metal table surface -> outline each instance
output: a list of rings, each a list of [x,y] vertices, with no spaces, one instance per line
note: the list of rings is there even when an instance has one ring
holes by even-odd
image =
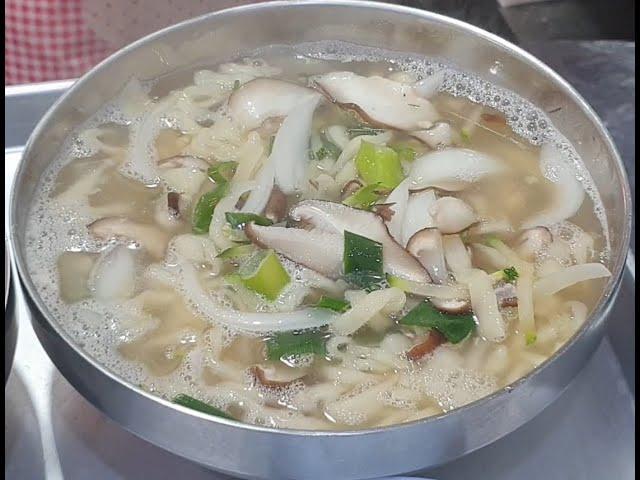
[[[634,313],[635,299],[635,261],[630,254],[620,294],[607,327],[607,336],[593,357],[560,398],[531,422],[496,442],[449,464],[427,471],[424,475],[440,480],[476,478],[491,479],[630,479],[635,477],[635,334]],[[53,366],[34,334],[18,287],[16,312],[19,331],[14,367],[5,390],[5,479],[110,479],[177,478],[222,480],[230,477],[211,472],[137,438],[109,420],[75,391]],[[633,159],[635,111],[628,104],[631,97],[620,96],[616,102],[604,102],[608,93],[623,86],[631,96],[635,95],[635,73],[633,66],[634,44],[616,45],[616,41],[596,46],[566,41],[564,45],[535,45],[530,48],[543,59],[550,58],[550,63],[578,87],[606,121],[622,153],[635,188]],[[70,83],[57,81],[55,84],[5,88],[5,198],[21,152],[21,147],[41,115]],[[590,67],[593,80],[585,90],[572,75],[581,77]],[[572,62],[566,63],[561,47],[571,52]]]

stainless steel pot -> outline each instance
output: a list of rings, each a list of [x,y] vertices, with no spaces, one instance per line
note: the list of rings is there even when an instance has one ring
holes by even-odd
[[[4,320],[5,326],[5,386],[10,374],[14,356],[17,338],[17,323],[14,315],[12,286],[11,267],[11,261],[7,245],[5,240],[5,293],[4,298],[5,302],[5,316]]]
[[[561,78],[541,62],[502,39],[467,24],[427,12],[392,5],[354,1],[319,1],[311,2],[277,2],[241,7],[193,19],[149,36],[120,51],[88,73],[50,109],[31,136],[18,171],[11,196],[11,234],[18,270],[27,294],[34,327],[43,346],[63,375],[93,404],[130,431],[166,449],[217,470],[249,478],[366,478],[419,470],[455,459],[499,438],[531,419],[555,399],[583,366],[602,338],[604,322],[616,295],[628,246],[631,216],[631,203],[627,178],[615,148],[601,122],[581,97]],[[462,67],[516,92],[549,112],[552,120],[581,153],[601,193],[608,214],[613,253],[610,267],[614,272],[595,311],[582,328],[562,349],[528,376],[490,396],[439,417],[378,429],[337,433],[277,430],[242,424],[206,416],[152,396],[103,368],[73,343],[50,314],[35,289],[26,266],[23,245],[27,209],[39,177],[69,132],[122,87],[132,73],[146,79],[198,62],[213,63],[268,44],[319,40],[334,39],[447,58]]]

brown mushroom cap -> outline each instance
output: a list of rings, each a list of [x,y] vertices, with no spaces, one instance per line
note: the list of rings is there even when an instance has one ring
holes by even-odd
[[[264,210],[264,215],[275,223],[279,223],[286,217],[287,211],[287,197],[278,187],[274,185]]]
[[[413,346],[406,354],[409,360],[416,361],[431,353],[439,346],[446,343],[446,338],[439,332],[435,330],[430,330],[425,340]]]
[[[288,367],[267,367],[259,365],[250,367],[249,372],[254,379],[262,386],[267,388],[276,389],[285,388],[305,377],[308,372],[304,369],[296,369]]]

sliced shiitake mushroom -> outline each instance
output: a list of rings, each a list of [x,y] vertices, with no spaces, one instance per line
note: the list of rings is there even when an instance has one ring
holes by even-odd
[[[294,368],[277,365],[255,365],[249,368],[249,371],[251,375],[257,383],[264,387],[274,389],[285,388],[297,381],[305,377],[308,373],[307,369],[299,368]]]
[[[353,179],[348,182],[342,187],[341,194],[341,200],[344,200],[350,196],[363,187],[363,183],[357,179]]]
[[[435,330],[430,330],[425,340],[413,346],[406,354],[409,360],[416,361],[433,352],[438,347],[446,342],[446,338],[439,332]]]
[[[287,211],[287,200],[286,196],[277,186],[273,186],[271,193],[264,210],[264,215],[275,223],[279,223],[286,217]]]

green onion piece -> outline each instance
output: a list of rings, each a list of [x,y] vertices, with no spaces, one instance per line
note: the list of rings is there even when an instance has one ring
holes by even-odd
[[[252,244],[241,244],[226,249],[217,255],[216,254],[216,258],[227,259],[234,259],[238,258],[252,254],[255,250],[255,246]]]
[[[231,420],[235,420],[235,418],[223,411],[213,406],[189,396],[185,394],[179,394],[173,399],[173,403],[204,413],[215,416]]]
[[[347,281],[354,284],[369,291],[385,287],[386,279],[383,272],[383,251],[382,244],[367,238],[345,230],[344,239],[344,247],[343,262],[345,277]]]
[[[355,164],[361,178],[368,184],[379,184],[383,187],[389,189],[393,189],[403,180],[404,176],[403,170],[397,153],[389,147],[377,145],[363,141],[355,157]]]
[[[465,128],[462,128],[460,134],[461,140],[462,138],[463,143],[469,144],[471,141],[471,135],[469,131]]]
[[[271,155],[275,139],[275,135],[272,135],[270,138],[267,150],[267,154],[270,155]]]
[[[525,341],[527,346],[529,346],[535,343],[537,339],[537,336],[535,332],[529,332],[525,334]]]
[[[307,354],[316,354],[323,355],[326,353],[325,342],[325,334],[321,331],[313,332],[285,332],[277,333],[270,337],[266,340],[267,354],[267,359],[272,360],[280,360],[295,356]]]
[[[362,187],[348,197],[343,202],[344,204],[352,207],[361,209],[368,210],[384,196],[388,193],[388,190],[383,189],[379,183],[369,185]]]
[[[418,326],[436,330],[443,335],[451,343],[458,343],[467,337],[475,328],[475,322],[471,314],[466,314],[456,315],[443,313],[437,310],[427,299],[419,304],[406,314],[398,323],[405,325]]]
[[[273,250],[261,251],[253,257],[241,268],[239,272],[241,280],[245,287],[257,293],[262,295],[271,301],[275,300],[290,281],[290,277],[288,273]]]
[[[241,80],[238,79],[234,80],[233,89],[234,91],[238,89],[240,86],[240,81]]]
[[[358,136],[367,135],[377,135],[384,132],[384,129],[374,128],[362,125],[360,126],[346,129],[350,139]]]
[[[219,201],[227,194],[229,188],[227,183],[222,183],[212,191],[202,195],[196,204],[192,218],[192,230],[198,234],[204,234],[208,232],[214,210]]]
[[[208,175],[215,183],[220,184],[225,183],[230,181],[235,173],[237,166],[237,162],[231,161],[222,162],[210,167],[208,170]]]
[[[350,308],[350,304],[348,301],[330,298],[323,295],[315,306],[319,308],[329,309],[336,312],[343,313]]]
[[[511,283],[515,281],[519,276],[517,269],[513,266],[503,269],[503,276],[505,281]]]
[[[516,281],[519,276],[517,269],[513,266],[511,266],[493,273],[491,275],[492,278],[497,281],[503,281],[508,283],[512,283]]]
[[[417,152],[413,148],[406,146],[399,146],[397,147],[392,147],[394,151],[398,154],[398,157],[401,162],[413,162],[417,156]]]
[[[225,217],[228,223],[235,229],[243,228],[247,223],[254,223],[261,226],[269,226],[273,224],[271,220],[267,218],[253,213],[235,212],[226,212]]]

